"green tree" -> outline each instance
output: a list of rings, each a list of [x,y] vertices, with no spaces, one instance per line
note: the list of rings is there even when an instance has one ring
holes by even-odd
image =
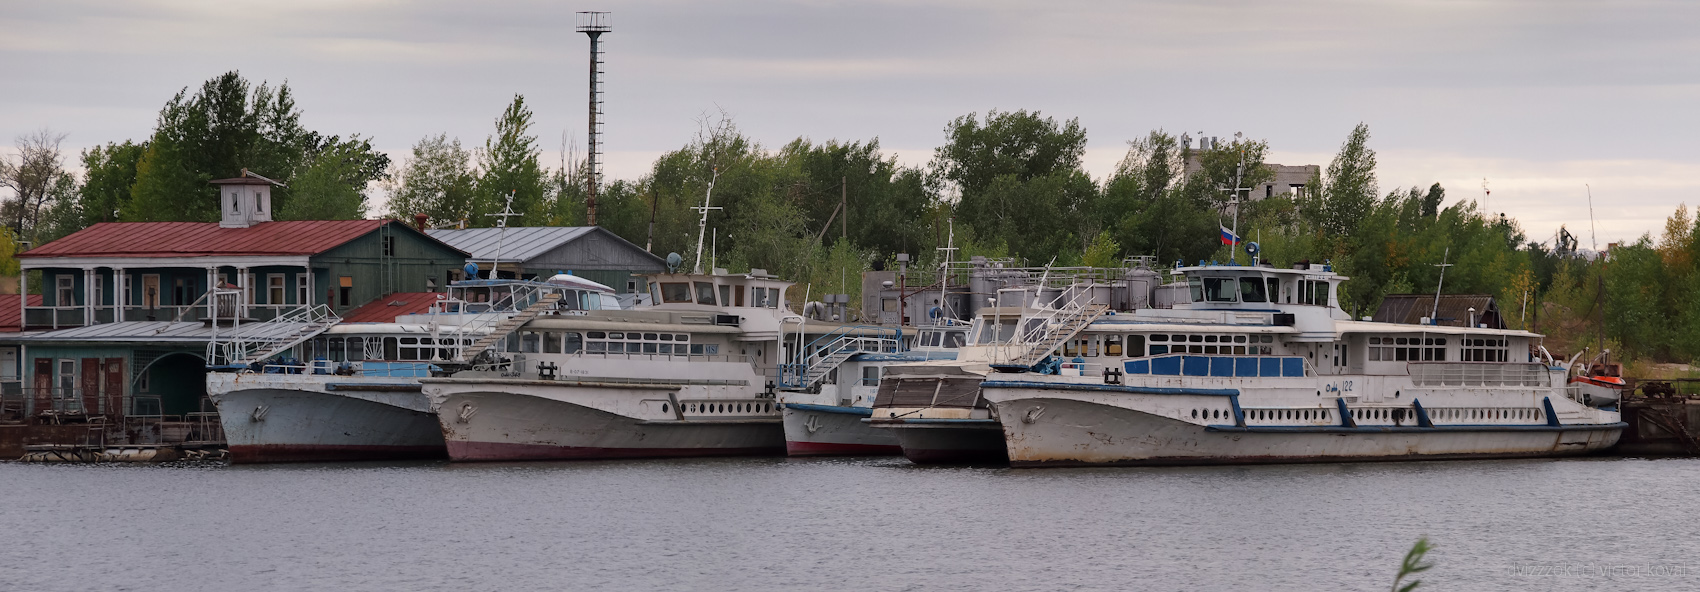
[[[127,140],[121,143],[110,143],[85,150],[81,157],[84,170],[84,180],[78,193],[78,201],[80,205],[78,228],[101,222],[117,221],[124,206],[130,200],[132,188],[136,181],[138,164],[146,150],[146,143],[140,144]]]
[[[1087,135],[1076,119],[1061,124],[1034,111],[1000,112],[992,109],[981,122],[974,113],[957,118],[946,126],[946,143],[935,150],[932,166],[936,180],[955,187],[959,194],[953,216],[966,225],[970,235],[977,237],[1006,237],[1017,255],[1035,263],[1078,253],[1084,242],[1082,226],[1097,196],[1097,188],[1080,167]]]
[[[218,219],[218,195],[208,180],[238,176],[244,168],[274,179],[286,180],[321,147],[321,137],[299,125],[300,114],[287,83],[274,90],[264,83],[252,88],[235,70],[205,82],[192,97],[186,87],[169,100],[160,113],[158,123],[138,164],[130,202],[121,206],[121,218],[134,221],[214,221]],[[288,203],[291,193],[288,188],[275,188],[272,196],[277,208]]]
[[[530,134],[534,115],[525,104],[523,95],[517,95],[497,119],[495,133],[487,138],[484,150],[480,153],[479,166],[481,175],[478,180],[474,214],[468,223],[474,226],[494,226],[497,218],[483,215],[502,211],[507,197],[512,196],[514,211],[523,216],[507,221],[510,226],[541,225],[548,217],[548,209],[544,199],[546,181],[545,172],[539,162],[540,153],[536,136]]]
[[[1306,186],[1313,187],[1321,186],[1321,190],[1312,193],[1315,197],[1304,201],[1305,215],[1319,221],[1324,231],[1337,235],[1346,235],[1357,229],[1359,221],[1370,211],[1378,196],[1375,152],[1368,147],[1369,131],[1365,124],[1360,123],[1352,131],[1336,156],[1327,168],[1325,177],[1320,184],[1314,181]]]
[[[366,186],[379,166],[387,166],[389,159],[371,149],[369,141],[356,137],[340,142],[334,137],[292,178],[290,199],[276,208],[279,220],[347,220],[364,218],[367,208]]]
[[[420,139],[411,149],[411,157],[398,167],[387,186],[389,193],[388,205],[391,217],[410,220],[414,214],[427,214],[436,226],[452,226],[462,221],[471,222],[477,178],[471,164],[472,154],[463,148],[458,138],[451,140],[444,134]]]

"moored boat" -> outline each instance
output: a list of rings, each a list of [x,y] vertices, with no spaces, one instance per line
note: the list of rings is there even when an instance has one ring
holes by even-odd
[[[1000,422],[1012,466],[1191,464],[1534,457],[1586,454],[1611,447],[1624,426],[1615,411],[1592,407],[1566,394],[1566,368],[1533,345],[1539,334],[1500,328],[1353,321],[1338,308],[1338,285],[1347,279],[1324,265],[1300,264],[1291,269],[1237,265],[1180,267],[1191,302],[1097,319],[1068,342],[1075,346],[1024,353],[1055,354],[1047,368],[1008,363],[981,385]]]

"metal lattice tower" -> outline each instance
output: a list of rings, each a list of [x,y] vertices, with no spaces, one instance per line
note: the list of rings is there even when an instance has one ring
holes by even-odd
[[[602,92],[600,84],[603,63],[600,36],[612,30],[610,12],[577,12],[577,31],[587,34],[590,40],[589,69],[587,179],[586,178],[588,223],[591,227],[597,224],[597,199],[602,179]]]

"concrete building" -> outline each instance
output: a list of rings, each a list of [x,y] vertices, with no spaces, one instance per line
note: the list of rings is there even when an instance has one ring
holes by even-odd
[[[1248,199],[1254,201],[1286,194],[1296,199],[1305,195],[1312,178],[1320,175],[1322,168],[1318,165],[1285,165],[1270,163],[1264,164],[1274,172],[1274,179],[1250,188]],[[1194,151],[1186,160],[1183,170],[1185,175],[1189,176],[1200,172],[1204,167]],[[1198,141],[1198,150],[1204,150],[1219,146],[1217,137],[1200,137]],[[1191,147],[1192,139],[1182,135],[1183,148]]]

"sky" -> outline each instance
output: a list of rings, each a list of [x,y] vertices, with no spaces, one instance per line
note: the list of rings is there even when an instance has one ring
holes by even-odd
[[[727,113],[744,133],[771,148],[802,136],[816,142],[878,139],[882,148],[906,165],[924,166],[952,118],[971,113],[1023,109],[1081,122],[1089,136],[1084,165],[1095,178],[1111,173],[1131,140],[1155,130],[1229,138],[1237,132],[1270,143],[1272,163],[1326,165],[1355,124],[1369,126],[1382,191],[1440,182],[1449,202],[1472,198],[1519,221],[1531,241],[1548,241],[1563,223],[1588,246],[1659,233],[1679,203],[1695,203],[1700,180],[1700,4],[1679,2],[1327,2],[1178,1],[624,2],[301,0],[291,2],[0,0],[0,143],[43,127],[65,135],[67,151],[149,135],[161,106],[176,92],[233,69],[252,81],[289,82],[308,128],[329,134],[361,134],[399,160],[417,140],[440,132],[480,146],[514,93],[523,94],[534,111],[547,165],[558,166],[562,144],[585,145],[588,40],[574,31],[575,11],[611,11],[613,31],[604,35],[606,178],[638,178],[658,155],[688,143],[705,117]]]

